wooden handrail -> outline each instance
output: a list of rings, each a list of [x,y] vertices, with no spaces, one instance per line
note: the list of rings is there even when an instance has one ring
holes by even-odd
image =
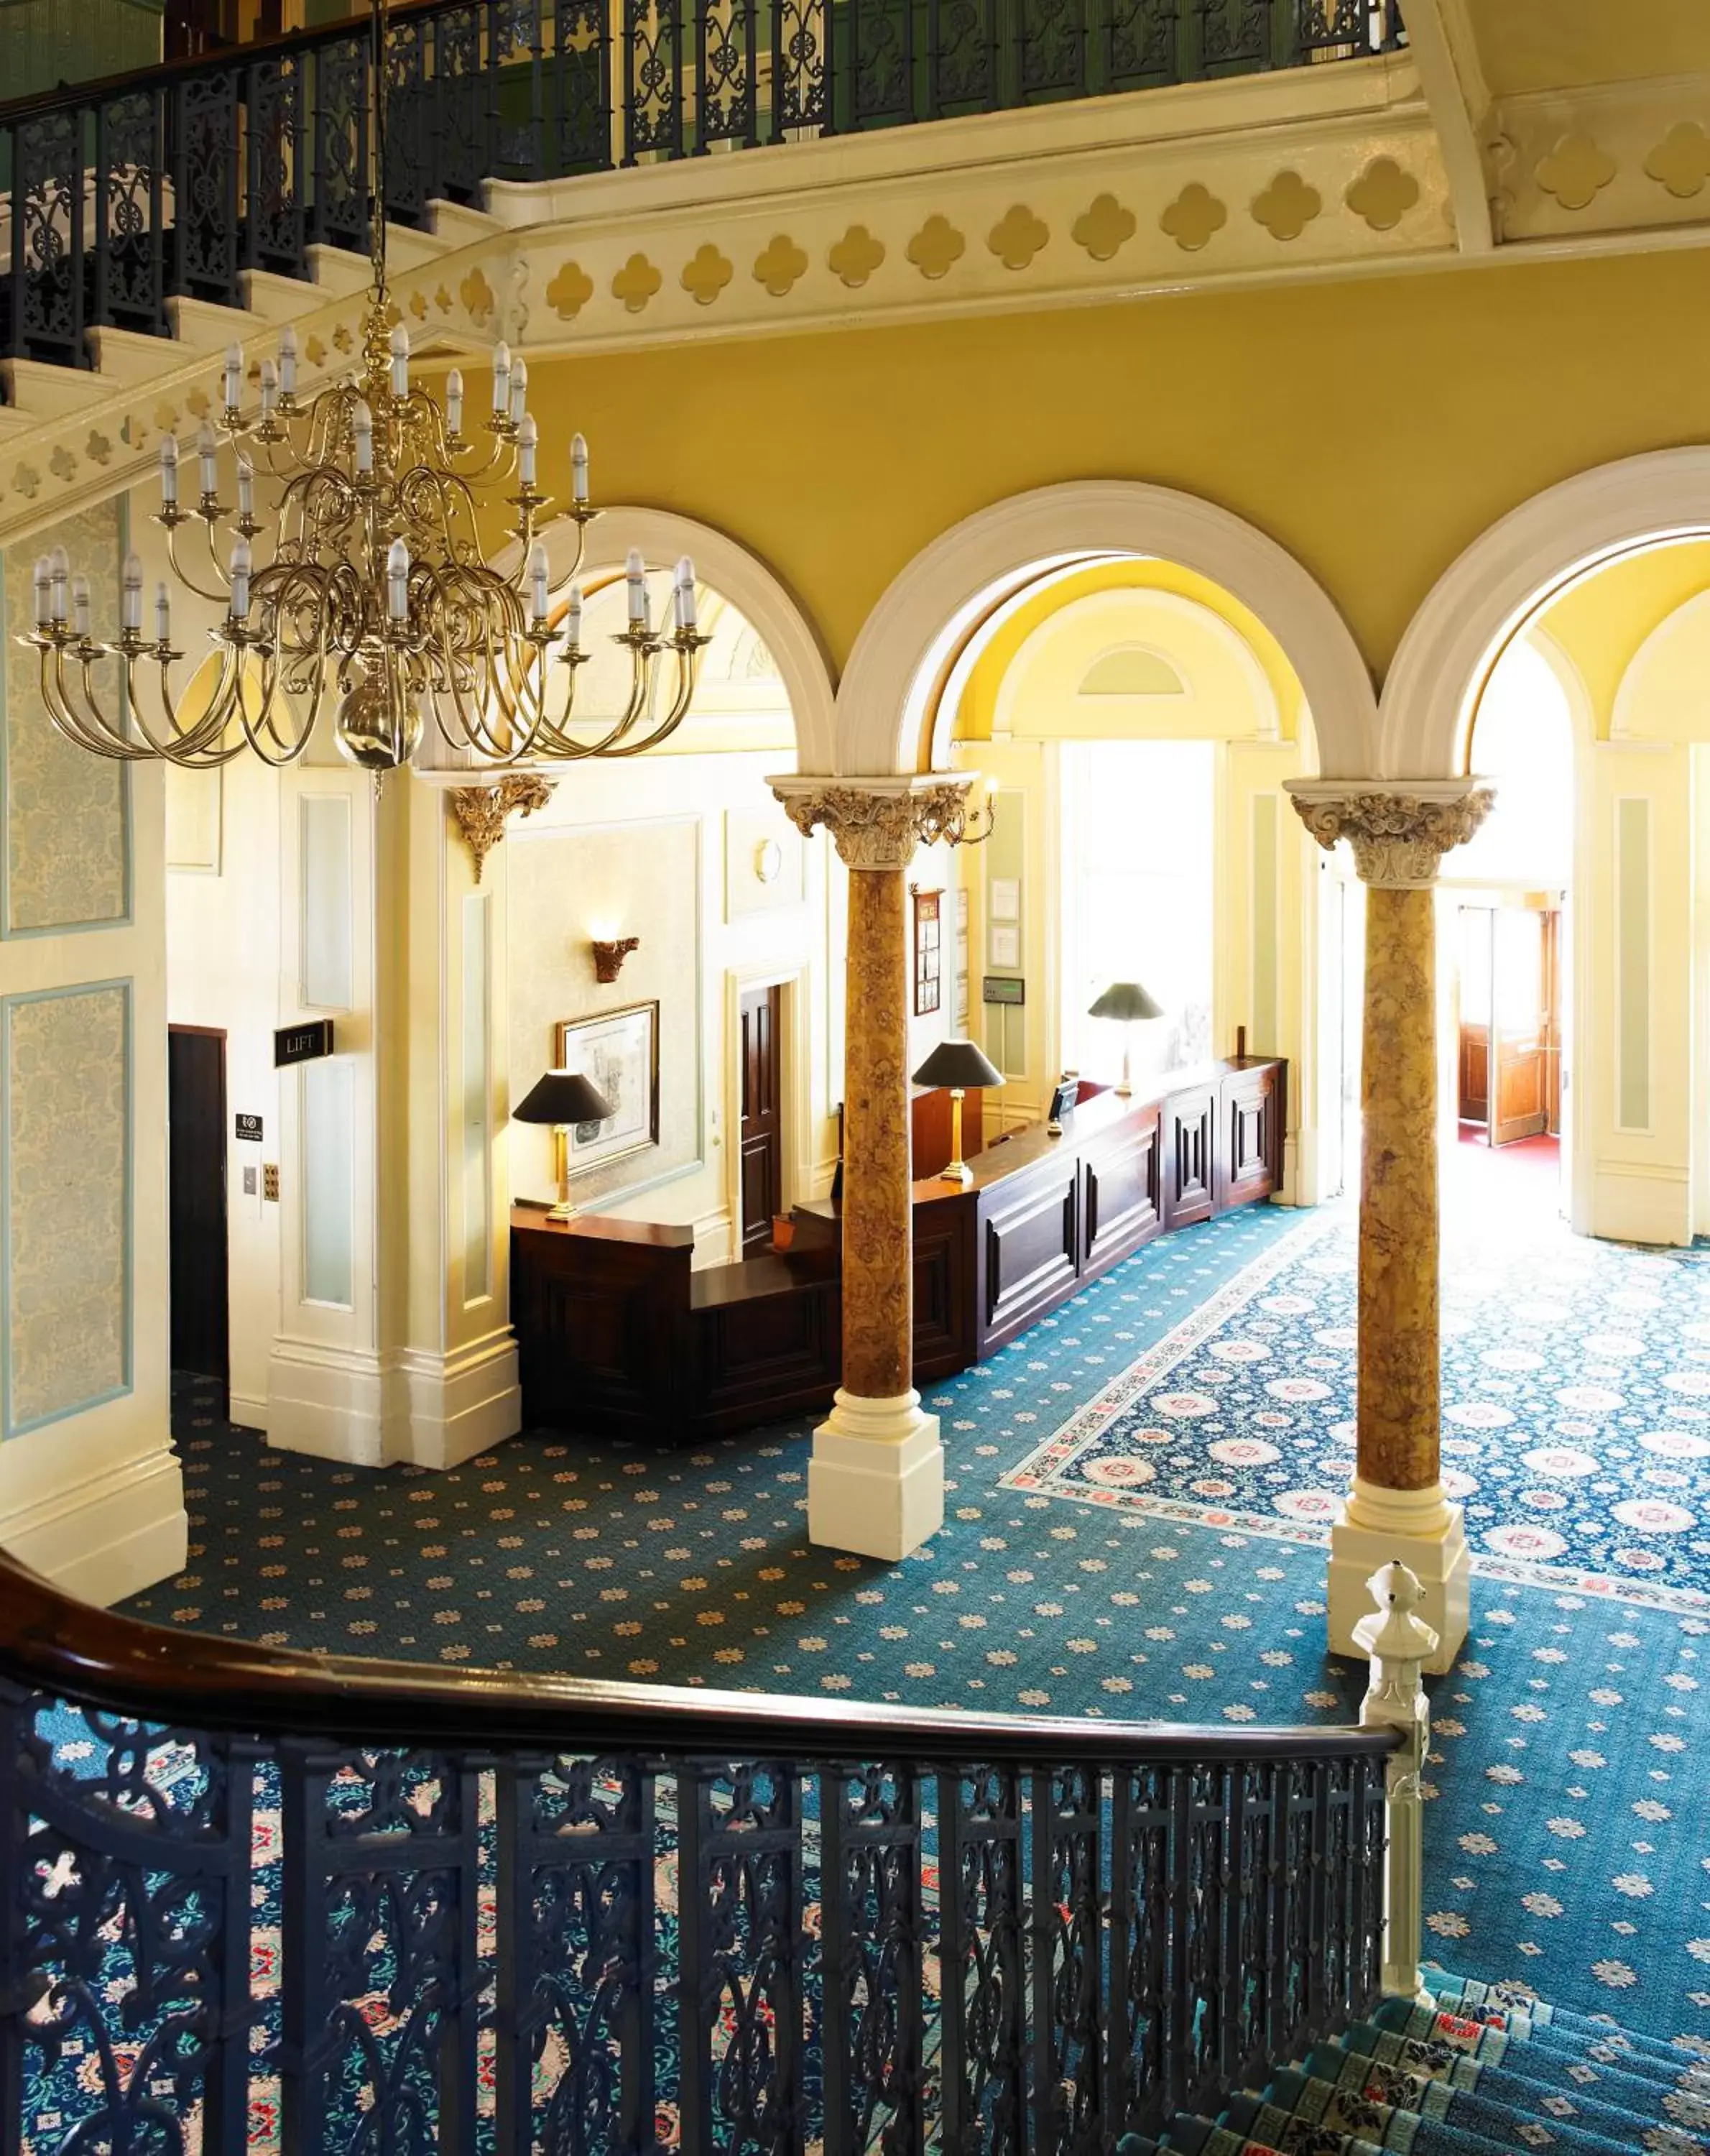
[[[924,1767],[970,1761],[1037,1765],[1069,1757],[1116,1764],[1216,1760],[1257,1762],[1387,1757],[1400,1741],[1393,1729],[1333,1727],[1230,1727],[1044,1716],[996,1716],[683,1686],[626,1684],[555,1675],[433,1665],[279,1649],[152,1625],[77,1602],[0,1552],[0,1669],[13,1680],[109,1712],[205,1728],[327,1738],[345,1743],[554,1748],[584,1756],[617,1752],[671,1754],[904,1757]]]
[[[289,31],[208,52],[69,84],[0,103],[0,129],[60,110],[94,105],[112,96],[168,86],[176,82],[226,72],[289,55],[305,54],[348,38],[368,36],[369,18],[365,11],[310,28]],[[393,28],[443,11],[456,0],[395,0],[388,8],[388,21]]]

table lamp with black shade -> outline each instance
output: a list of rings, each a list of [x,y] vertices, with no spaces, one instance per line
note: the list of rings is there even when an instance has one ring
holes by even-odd
[[[962,1105],[965,1091],[1001,1086],[1003,1075],[976,1045],[967,1040],[947,1039],[939,1042],[914,1075],[914,1084],[950,1089],[951,1109],[951,1159],[940,1173],[940,1178],[964,1185],[972,1183],[973,1171],[962,1159]]]
[[[561,1128],[604,1120],[616,1112],[614,1105],[582,1074],[565,1070],[550,1070],[540,1078],[524,1100],[513,1111],[513,1120]],[[566,1142],[560,1183],[560,1200],[546,1214],[549,1219],[563,1220],[575,1217],[571,1194],[568,1145]]]
[[[1133,1024],[1157,1019],[1164,1015],[1162,1009],[1140,984],[1132,982],[1116,982],[1108,986],[1089,1008],[1088,1016],[1113,1020],[1124,1026],[1122,1079],[1115,1090],[1120,1096],[1132,1094],[1130,1065]]]

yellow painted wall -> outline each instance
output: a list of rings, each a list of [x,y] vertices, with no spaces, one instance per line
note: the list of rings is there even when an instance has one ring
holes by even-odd
[[[1341,607],[1370,664],[1380,673],[1436,576],[1495,519],[1541,489],[1604,459],[1710,437],[1710,380],[1701,358],[1710,330],[1710,284],[1670,254],[1595,261],[1507,264],[1334,284],[1185,295],[1105,307],[780,337],[714,351],[701,345],[540,362],[533,399],[548,424],[543,484],[562,488],[561,452],[570,427],[588,434],[597,495],[673,507],[723,526],[775,567],[799,597],[839,666],[883,589],[914,553],[962,517],[1018,490],[1075,477],[1134,477],[1193,491],[1247,517],[1295,553]]]
[[[1489,88],[1494,95],[1687,74],[1710,67],[1710,15],[1700,0],[1643,0],[1643,5],[1610,6],[1608,0],[1470,0],[1468,8]]]
[[[1686,600],[1710,588],[1710,542],[1701,541],[1656,548],[1610,565],[1564,595],[1541,615],[1538,624],[1556,639],[1577,667],[1590,697],[1596,738],[1607,741],[1621,680],[1644,640]]]
[[[1170,562],[1127,561],[1099,564],[1056,584],[1022,604],[992,635],[970,675],[955,716],[952,738],[963,741],[990,741],[1000,691],[1005,677],[1029,639],[1054,615],[1082,598],[1108,591],[1163,591],[1191,600],[1210,609],[1244,639],[1262,667],[1277,698],[1282,731],[1289,739],[1297,738],[1302,697],[1298,679],[1276,638],[1252,613],[1212,581]],[[1159,639],[1150,634],[1145,640],[1157,646]],[[1062,685],[1072,694],[1077,682]]]

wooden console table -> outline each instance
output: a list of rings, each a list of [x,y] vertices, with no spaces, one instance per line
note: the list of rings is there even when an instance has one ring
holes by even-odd
[[[542,1207],[518,1204],[512,1210],[512,1299],[526,1426],[626,1433],[663,1444],[685,1443],[827,1407],[841,1376],[839,1219],[828,1201],[796,1207],[791,1250],[694,1271],[692,1230],[591,1215],[550,1222]],[[983,1360],[1156,1235],[1270,1196],[1280,1180],[1287,1065],[1252,1057],[1169,1074],[1157,1090],[1126,1098],[1088,1085],[1058,1138],[1032,1125],[986,1146],[965,1188],[926,1177],[914,1184],[915,1376],[931,1382]]]

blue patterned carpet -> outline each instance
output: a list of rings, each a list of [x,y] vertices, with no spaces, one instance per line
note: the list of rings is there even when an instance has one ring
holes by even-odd
[[[1254,1388],[1318,1461],[1346,1460],[1346,1344],[1307,1338],[1293,1322],[1339,1334],[1352,1276],[1335,1221],[1263,1208],[1156,1242],[988,1364],[935,1389],[948,1452],[949,1519],[932,1546],[894,1568],[809,1548],[803,1534],[808,1424],[799,1422],[684,1455],[566,1436],[526,1435],[451,1474],[358,1471],[269,1450],[188,1394],[179,1421],[194,1533],[190,1570],[127,1606],[155,1620],[305,1646],[928,1704],[1243,1722],[1351,1719],[1364,1676],[1323,1656],[1321,1523],[1259,1504],[1254,1491],[1327,1486],[1286,1462],[1213,1461],[1206,1445],[1257,1435],[1233,1386]],[[1691,1534],[1621,1526],[1606,1546],[1666,1551],[1666,1573],[1607,1569],[1614,1593],[1539,1586],[1538,1562],[1484,1550],[1524,1576],[1474,1580],[1474,1629],[1457,1671],[1436,1686],[1426,1909],[1446,1964],[1489,1979],[1520,1978],[1568,2008],[1615,2012],[1641,2032],[1710,2038],[1710,1845],[1692,1796],[1692,1762],[1703,1744],[1697,1599],[1710,1579]],[[1465,1295],[1496,1296],[1505,1345],[1547,1359],[1521,1370],[1480,1361],[1478,1388],[1444,1395],[1530,1418],[1553,1393],[1554,1422],[1516,1443],[1468,1425],[1482,1485],[1468,1501],[1472,1536],[1564,1512],[1526,1498],[1571,1489],[1576,1523],[1643,1491],[1690,1511],[1690,1494],[1654,1476],[1698,1467],[1639,1443],[1646,1431],[1697,1431],[1697,1394],[1663,1379],[1710,1373],[1677,1297],[1697,1296],[1697,1265],[1572,1243],[1552,1229],[1528,1251],[1511,1244],[1453,1253],[1446,1289],[1455,1357]],[[1183,1517],[1016,1486],[1023,1464],[1194,1314],[1223,1296],[1240,1323],[1287,1326],[1262,1339],[1277,1372],[1331,1390],[1280,1402],[1250,1375],[1257,1359],[1210,1357],[1214,1335],[1195,1318],[1204,1367],[1228,1366],[1233,1378],[1207,1388],[1222,1434],[1186,1415],[1171,1450],[1201,1450],[1201,1481],[1276,1465],[1284,1481],[1189,1496]],[[1626,1458],[1554,1477],[1525,1455],[1562,1442]],[[1595,1385],[1623,1397],[1576,1440],[1559,1419],[1591,1420],[1560,1394]],[[1313,1309],[1260,1312],[1238,1276],[1257,1265],[1266,1298],[1311,1301]],[[1611,1308],[1637,1352],[1611,1350]]]

